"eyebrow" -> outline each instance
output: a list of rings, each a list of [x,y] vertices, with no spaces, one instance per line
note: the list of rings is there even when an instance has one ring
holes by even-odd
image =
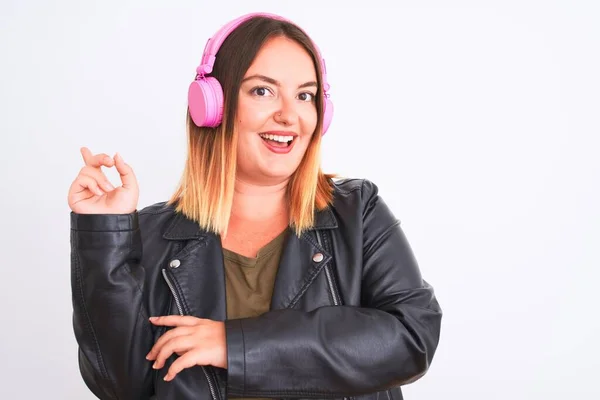
[[[280,86],[280,82],[274,79],[264,75],[258,74],[254,74],[243,79],[241,82],[242,83],[252,79],[258,79],[260,80],[276,86]],[[319,86],[318,85],[316,81],[308,81],[298,86],[298,88],[315,87]]]

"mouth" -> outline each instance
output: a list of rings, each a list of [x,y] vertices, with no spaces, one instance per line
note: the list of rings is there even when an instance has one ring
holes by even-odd
[[[259,136],[269,145],[276,148],[280,148],[284,149],[291,146],[297,137],[297,135],[285,132],[277,133],[273,133],[267,132],[265,133],[260,133]]]

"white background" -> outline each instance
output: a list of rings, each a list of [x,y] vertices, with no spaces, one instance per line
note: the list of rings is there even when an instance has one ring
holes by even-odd
[[[68,187],[82,165],[79,148],[87,145],[95,152],[120,152],[136,171],[141,187],[140,207],[168,198],[183,169],[186,142],[184,127],[187,88],[208,37],[224,23],[248,11],[270,11],[291,18],[310,33],[326,57],[336,116],[323,144],[325,170],[374,181],[402,223],[427,280],[435,287],[445,314],[439,348],[428,375],[404,389],[406,399],[599,399],[598,280],[600,261],[600,139],[600,1],[369,1],[365,2],[279,1],[46,1],[2,0],[0,7],[1,262],[0,399],[93,399],[79,376],[71,319]]]

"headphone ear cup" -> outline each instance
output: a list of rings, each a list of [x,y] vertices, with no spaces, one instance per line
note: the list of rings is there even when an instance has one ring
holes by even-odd
[[[333,117],[333,113],[334,109],[332,101],[328,98],[325,99],[324,106],[323,127],[322,135],[324,135],[327,131],[328,130],[331,123]]]
[[[221,86],[217,79],[213,77],[206,77],[196,80],[190,84],[188,91],[188,106],[191,117],[195,124],[200,127],[216,127],[221,123],[223,112],[223,91]]]

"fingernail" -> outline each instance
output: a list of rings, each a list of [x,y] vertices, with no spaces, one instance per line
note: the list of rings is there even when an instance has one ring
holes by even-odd
[[[158,318],[156,317],[150,317],[149,319],[150,321],[154,321]]]
[[[113,185],[109,182],[108,182],[104,184],[105,188],[109,190],[110,191],[114,190],[115,189]]]
[[[157,362],[155,362],[152,367],[153,369],[157,369]]]
[[[169,379],[169,375],[166,375],[163,379],[164,381],[168,381]]]

